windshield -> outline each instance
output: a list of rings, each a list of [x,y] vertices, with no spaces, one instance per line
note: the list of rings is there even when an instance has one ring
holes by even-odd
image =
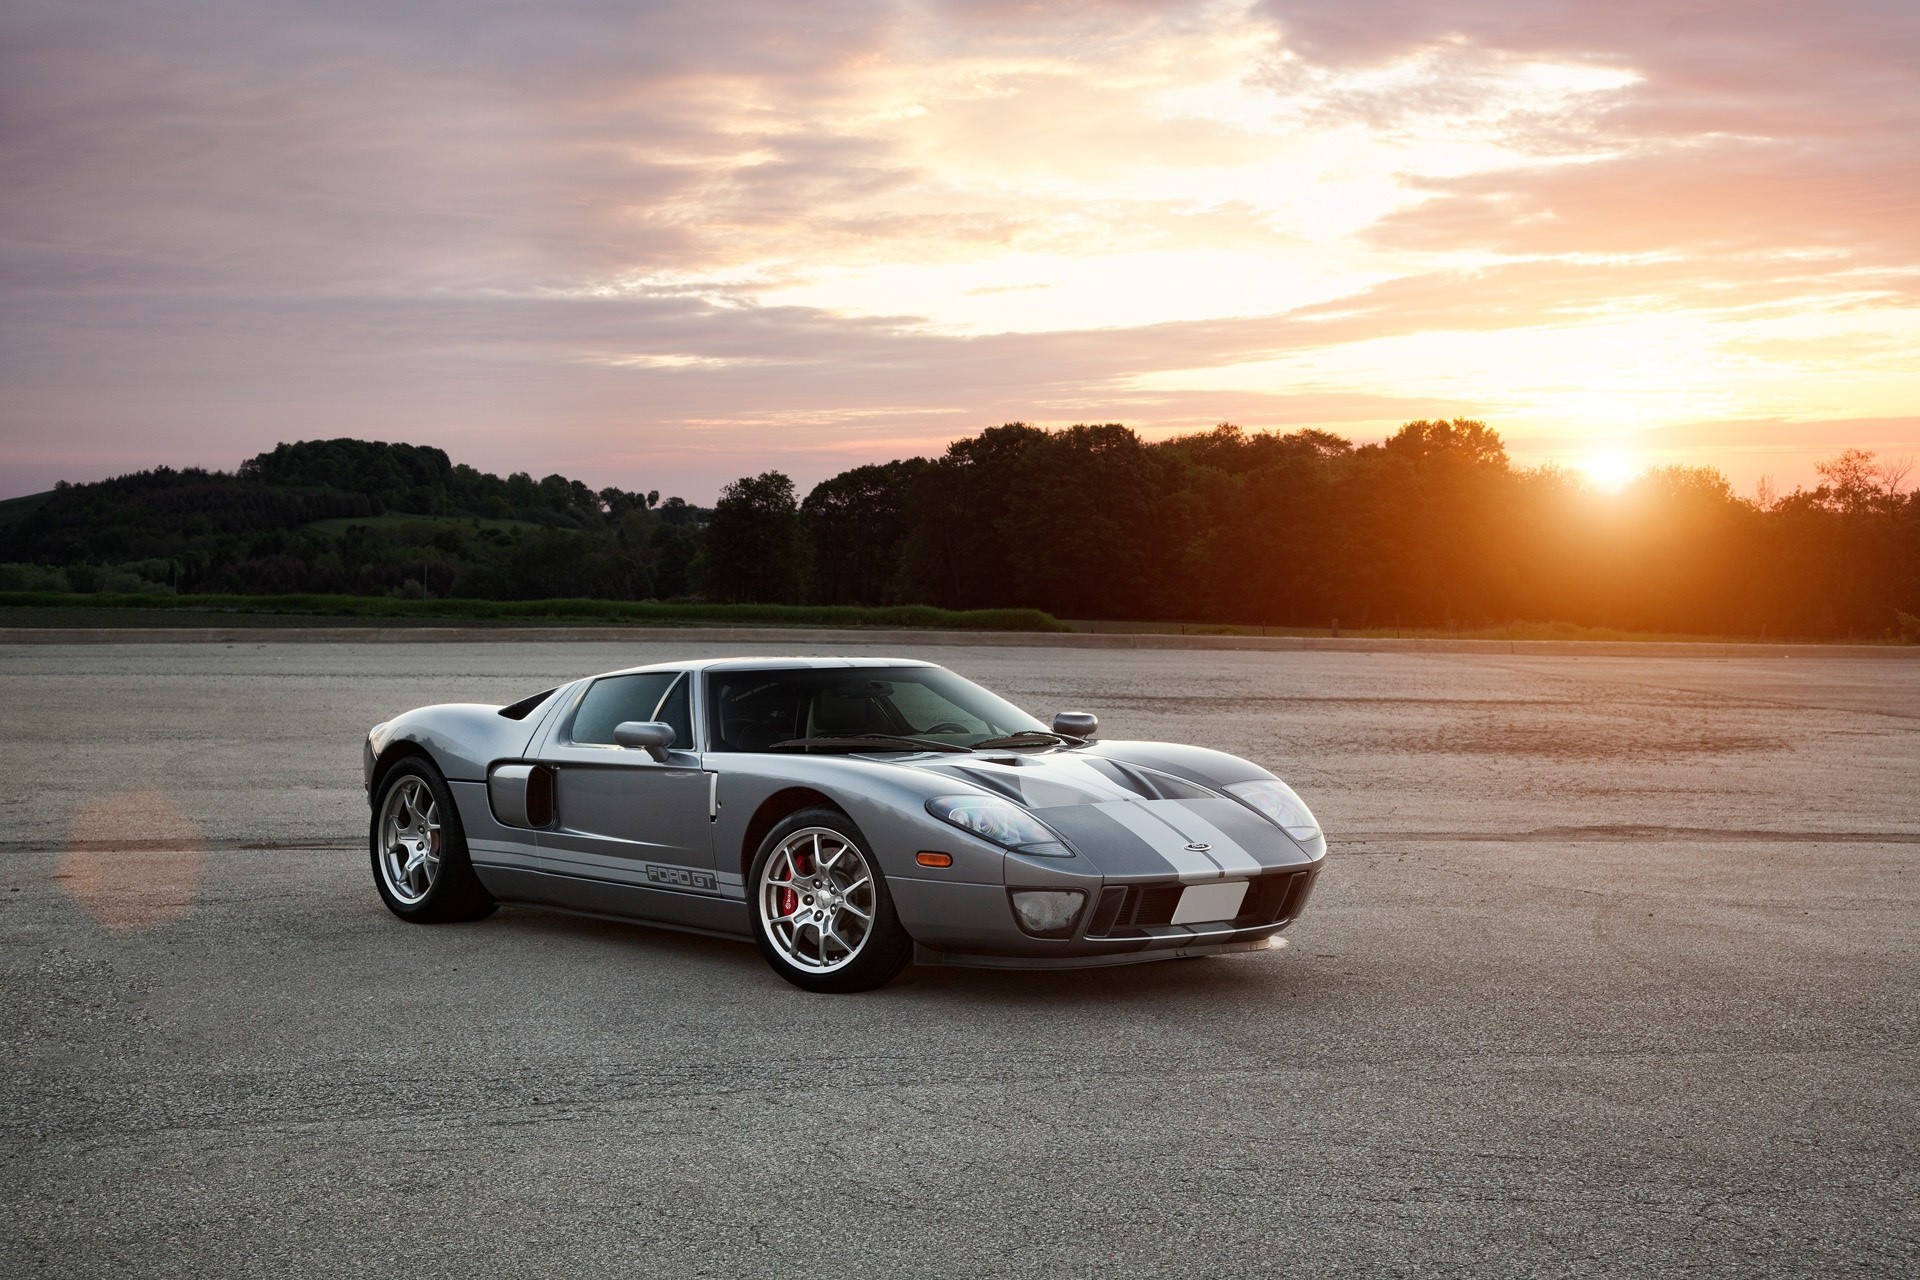
[[[708,713],[713,751],[763,752],[782,742],[873,734],[911,737],[963,747],[1021,732],[1046,733],[1045,726],[1012,704],[949,671],[935,667],[872,667],[847,669],[778,669],[709,671],[707,678]]]

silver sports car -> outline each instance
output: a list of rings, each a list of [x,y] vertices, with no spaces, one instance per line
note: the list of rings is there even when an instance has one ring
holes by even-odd
[[[1218,751],[1168,743],[1097,741],[1095,716],[1063,711],[1047,726],[1000,697],[932,663],[883,659],[732,659],[657,664],[582,679],[503,707],[455,703],[413,710],[371,729],[363,752],[375,886],[393,913],[418,923],[478,919],[506,901],[752,939],[778,974],[808,991],[849,992],[881,986],[910,962],[1018,968],[1084,967],[1263,948],[1300,915],[1326,856],[1322,831],[1299,795],[1263,767]]]

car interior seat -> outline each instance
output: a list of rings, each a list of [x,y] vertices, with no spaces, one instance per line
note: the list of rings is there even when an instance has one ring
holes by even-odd
[[[863,690],[850,696],[832,688],[819,690],[813,701],[809,734],[839,734],[885,733],[893,731],[880,713],[873,696]]]
[[[722,726],[722,738],[726,745],[734,751],[747,752],[765,751],[779,741],[791,736],[780,733],[770,726],[750,719],[736,718],[724,722]]]

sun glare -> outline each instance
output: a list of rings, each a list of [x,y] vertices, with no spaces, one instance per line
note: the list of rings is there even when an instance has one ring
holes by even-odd
[[[1613,452],[1591,455],[1580,464],[1580,468],[1593,488],[1604,493],[1618,493],[1630,484],[1639,474],[1641,467],[1625,455]]]

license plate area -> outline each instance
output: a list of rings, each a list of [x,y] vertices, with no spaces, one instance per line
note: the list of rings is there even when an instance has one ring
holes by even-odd
[[[1194,923],[1230,921],[1238,915],[1248,889],[1248,882],[1241,880],[1186,886],[1170,920],[1170,924],[1179,925]]]

